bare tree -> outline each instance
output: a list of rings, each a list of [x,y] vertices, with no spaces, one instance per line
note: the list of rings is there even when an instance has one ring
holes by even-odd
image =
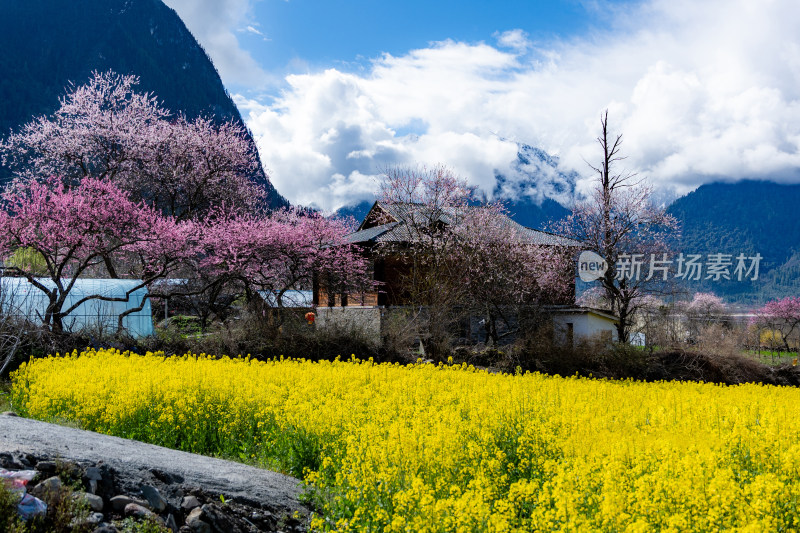
[[[608,125],[608,111],[601,116],[601,133],[596,139],[602,150],[600,165],[589,165],[598,177],[590,198],[576,203],[570,216],[557,226],[557,231],[582,243],[585,248],[602,256],[609,266],[604,275],[598,280],[614,313],[619,317],[617,331],[620,342],[628,342],[633,318],[640,297],[667,280],[669,242],[678,230],[677,221],[652,201],[652,189],[633,173],[617,170],[624,158],[621,154],[622,134],[612,135]],[[659,267],[656,272],[646,271],[645,260],[648,266],[655,262]]]
[[[432,357],[443,357],[449,351],[452,326],[459,321],[459,313],[466,289],[464,285],[458,282],[457,263],[453,259],[458,238],[452,229],[465,215],[472,192],[465,181],[443,166],[430,168],[394,168],[386,170],[381,183],[380,202],[393,212],[393,217],[403,222],[405,239],[383,244],[378,251],[381,256],[398,258],[403,273],[400,277],[404,301],[415,309],[420,339],[425,352]]]

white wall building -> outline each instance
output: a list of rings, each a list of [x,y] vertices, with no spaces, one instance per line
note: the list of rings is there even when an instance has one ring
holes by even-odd
[[[616,326],[618,318],[608,311],[587,307],[576,307],[552,308],[554,331],[557,340],[571,345],[574,341],[580,338],[597,337],[606,338],[609,342],[618,340]]]

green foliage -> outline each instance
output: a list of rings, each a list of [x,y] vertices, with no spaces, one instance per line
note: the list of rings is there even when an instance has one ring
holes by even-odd
[[[13,410],[11,403],[10,396],[10,390],[11,386],[10,382],[6,381],[0,380],[0,412],[9,411]]]
[[[19,495],[6,488],[4,484],[0,483],[0,532],[5,533],[88,533],[93,527],[89,525],[79,525],[89,514],[88,507],[84,501],[73,499],[73,491],[68,487],[63,487],[59,490],[45,494],[42,500],[48,505],[46,514],[23,521],[17,513],[17,505],[19,501]]]
[[[114,524],[121,533],[164,533],[169,532],[172,530],[160,525],[154,518],[148,518],[144,520],[138,521],[132,518],[127,518]]]
[[[178,336],[185,338],[200,334],[201,333],[200,318],[195,316],[183,315],[175,315],[167,319],[160,324],[160,335],[168,338]]]
[[[88,505],[84,501],[73,498],[73,490],[68,486],[63,486],[60,490],[46,494],[43,498],[48,507],[47,513],[44,519],[35,519],[31,525],[31,531],[39,532],[68,533],[82,533],[91,531],[92,527],[88,525],[76,527],[72,524],[83,522],[89,515]]]
[[[17,268],[30,272],[36,275],[45,275],[47,272],[47,266],[46,261],[43,255],[34,249],[29,247],[24,247],[16,250],[10,257],[5,260],[5,266]]]
[[[22,521],[19,517],[16,509],[19,496],[13,493],[0,482],[0,531],[9,532],[19,532],[24,531]]]

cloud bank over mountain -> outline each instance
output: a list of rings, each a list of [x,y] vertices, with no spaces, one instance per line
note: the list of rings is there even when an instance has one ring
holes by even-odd
[[[624,133],[625,168],[650,178],[654,185],[684,193],[702,183],[720,179],[765,178],[786,182],[800,182],[800,32],[800,9],[794,0],[751,1],[747,0],[656,0],[643,4],[613,7],[601,4],[603,27],[584,37],[562,42],[540,42],[520,29],[495,34],[492,42],[469,43],[444,40],[399,56],[386,55],[372,60],[366,69],[354,72],[334,69],[288,76],[285,89],[275,99],[235,97],[257,141],[263,161],[277,189],[293,202],[332,209],[367,196],[374,187],[374,176],[387,166],[444,163],[488,192],[494,190],[498,173],[508,182],[531,180],[518,158],[519,142],[535,146],[559,157],[559,165],[580,173],[583,187],[591,172],[585,161],[596,161],[600,153],[595,142],[601,112],[608,108],[612,129]],[[547,194],[546,187],[537,187],[537,194]]]
[[[262,35],[251,23],[251,0],[164,0],[165,4],[176,11],[189,29],[206,50],[223,79],[226,83],[239,84],[259,87],[274,80],[241,45],[237,34],[245,32]]]

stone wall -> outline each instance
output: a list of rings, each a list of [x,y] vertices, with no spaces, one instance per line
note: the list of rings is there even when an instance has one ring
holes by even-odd
[[[348,307],[317,307],[316,312],[316,326],[318,330],[341,331],[356,330],[363,334],[378,345],[381,340],[381,316],[383,309],[376,307],[346,306]]]

